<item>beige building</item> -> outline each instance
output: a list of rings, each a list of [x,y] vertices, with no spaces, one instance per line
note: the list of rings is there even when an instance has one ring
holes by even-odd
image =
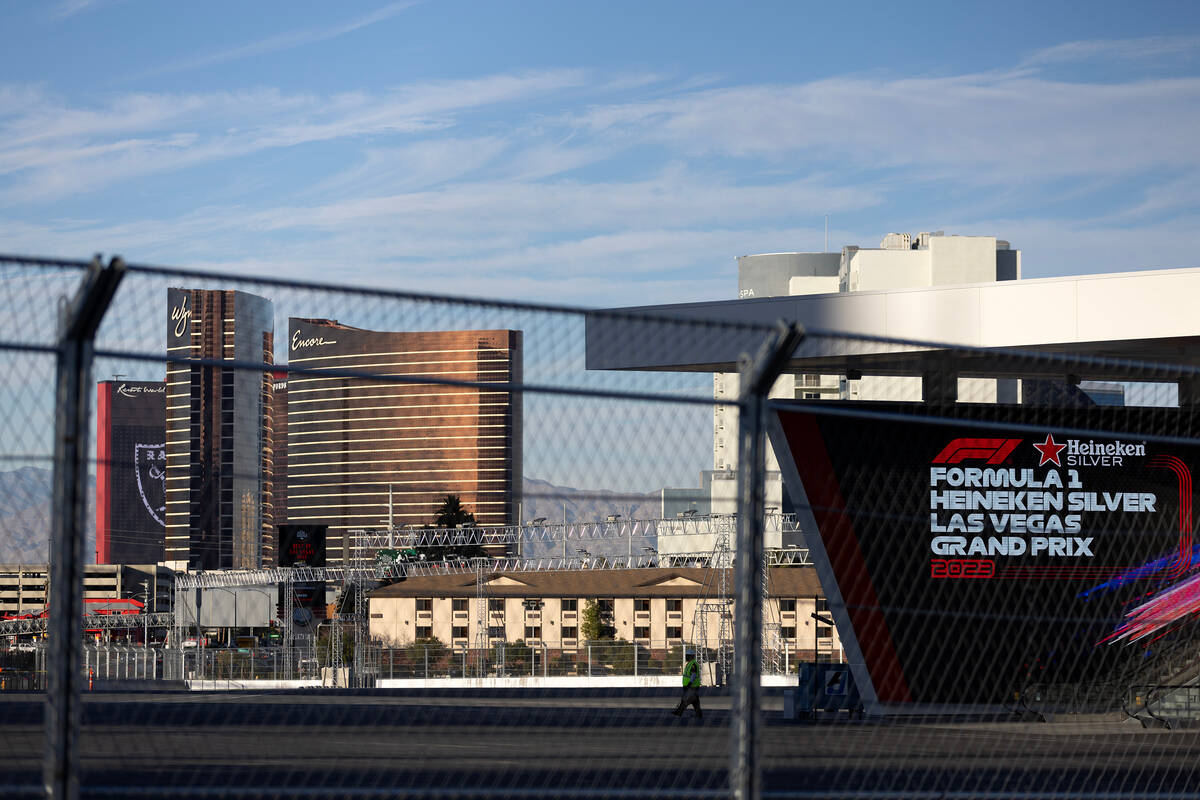
[[[596,600],[615,638],[663,650],[682,644],[697,644],[700,636],[697,604],[716,600],[717,576],[713,570],[698,568],[653,568],[630,570],[503,572],[484,575],[484,599],[488,643],[522,641],[572,653],[586,643],[580,630],[587,601]],[[370,593],[370,636],[391,645],[402,645],[424,638],[435,638],[455,649],[472,649],[480,640],[477,578],[471,574],[458,574],[412,578]],[[771,638],[776,623],[783,646],[798,659],[844,660],[835,629],[812,618],[813,612],[827,610],[815,572],[811,567],[771,568],[770,595],[763,614]],[[718,610],[712,610],[704,624],[708,647],[716,647],[719,627]],[[727,575],[728,586],[733,586],[733,575]]]

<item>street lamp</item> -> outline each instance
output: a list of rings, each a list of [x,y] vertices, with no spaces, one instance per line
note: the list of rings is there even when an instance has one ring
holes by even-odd
[[[151,601],[149,593],[149,579],[143,578],[141,582],[142,592],[134,597],[141,597],[143,605],[141,609],[141,613],[143,618],[143,648],[148,647],[148,614],[151,609]]]
[[[143,603],[141,611],[143,622],[143,647],[147,649],[149,644],[148,637],[148,615],[151,604],[151,600],[149,592],[149,579],[142,579],[141,584],[143,591],[139,594],[134,595],[135,599],[140,597]]]
[[[812,675],[810,677],[810,693],[811,697],[810,706],[810,712],[815,718],[816,711],[817,689],[816,685],[819,668],[819,641],[817,625],[814,625],[814,634],[813,639],[814,643]],[[815,611],[809,615],[816,623],[834,626],[834,620],[829,616]],[[817,598],[814,598],[814,610],[817,606]]]

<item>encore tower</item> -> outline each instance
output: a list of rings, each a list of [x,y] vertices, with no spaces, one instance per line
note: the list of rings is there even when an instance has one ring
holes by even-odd
[[[369,373],[379,379],[290,374],[287,384],[287,522],[305,524],[327,524],[328,564],[344,564],[349,555],[348,529],[381,527],[390,517],[395,525],[430,524],[445,494],[456,494],[482,525],[504,525],[516,522],[522,475],[521,395],[474,386],[451,386],[422,379],[451,380],[488,384],[519,383],[522,376],[521,332],[509,330],[425,332],[377,332],[350,327],[330,320],[293,318],[289,322],[289,367]]]

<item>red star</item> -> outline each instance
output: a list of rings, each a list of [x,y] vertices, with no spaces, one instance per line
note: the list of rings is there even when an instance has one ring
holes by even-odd
[[[1047,434],[1046,441],[1040,444],[1033,442],[1033,447],[1039,451],[1041,456],[1038,466],[1040,467],[1048,462],[1052,462],[1056,465],[1061,467],[1060,454],[1061,450],[1065,449],[1066,444],[1056,444],[1051,434]]]

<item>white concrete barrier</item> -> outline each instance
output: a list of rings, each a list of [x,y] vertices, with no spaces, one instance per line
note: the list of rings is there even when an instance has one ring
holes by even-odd
[[[309,680],[188,680],[184,682],[189,690],[198,691],[248,690],[289,689],[321,687],[321,681],[314,679]]]
[[[501,678],[497,677],[479,678],[410,678],[378,679],[375,683],[376,688],[425,688],[429,689],[446,688],[671,688],[681,688],[681,676],[631,676],[576,676],[538,677],[528,676]],[[763,676],[761,685],[765,687],[797,687],[797,676]]]
[[[374,688],[387,689],[446,689],[469,688],[497,689],[604,688],[679,688],[682,684],[679,676],[630,676],[570,676],[550,677],[530,676],[474,678],[411,678],[377,679]],[[297,680],[190,680],[184,681],[188,690],[199,691],[242,691],[331,687],[328,674],[325,681],[319,679]],[[797,687],[797,676],[763,676],[761,686],[766,687]]]
[[[381,679],[376,681],[376,688],[609,688],[644,688],[677,687],[681,680],[674,676],[597,676],[589,678],[585,676],[540,677],[522,676],[518,677],[456,678],[409,678]]]

